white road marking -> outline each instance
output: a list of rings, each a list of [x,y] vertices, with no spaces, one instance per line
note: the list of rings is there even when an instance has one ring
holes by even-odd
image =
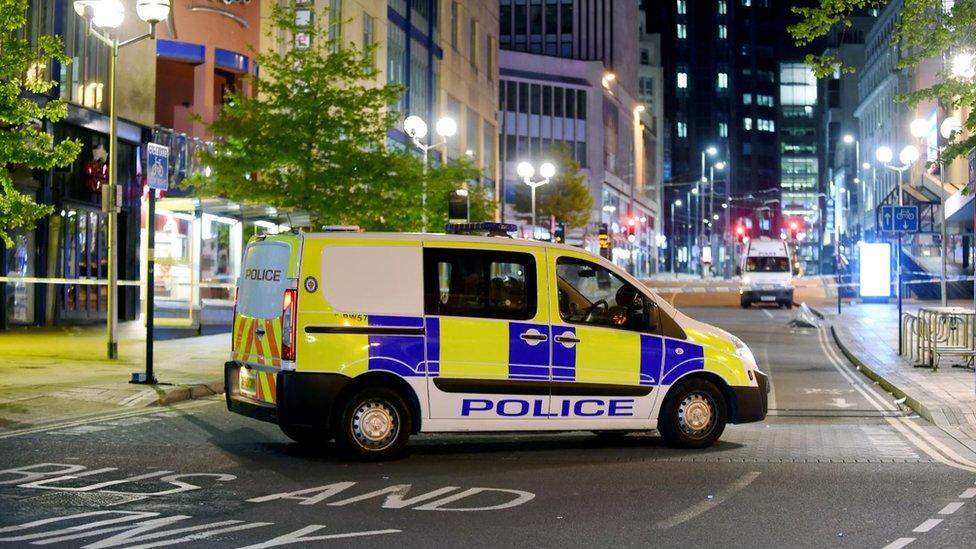
[[[849,403],[846,399],[841,397],[842,398],[832,398],[830,403],[827,405],[833,406],[844,409],[845,408],[849,408],[857,405],[854,403]]]
[[[969,488],[960,494],[958,497],[962,499],[970,499],[974,498],[975,495],[976,497],[976,488]]]
[[[912,531],[914,533],[924,533],[928,532],[943,521],[943,519],[928,519],[921,524]]]
[[[731,496],[745,488],[759,476],[761,472],[748,472],[729,486],[721,490],[710,499],[705,500],[682,511],[667,519],[661,521],[656,524],[654,528],[663,529],[672,528],[690,520],[708,511],[722,503]]]
[[[771,319],[772,319],[776,318],[766,309],[761,309],[761,310],[765,315]]]
[[[956,453],[906,418],[886,418],[887,422],[918,448],[934,459],[950,467],[976,473],[976,464],[963,459]],[[873,406],[880,411],[887,411],[880,402],[884,402],[881,397],[868,392],[874,393],[874,389],[863,380],[855,376],[844,367],[845,363],[827,342],[826,335],[826,328],[818,330],[818,337],[822,349],[835,369]],[[915,431],[916,435],[910,431]],[[939,448],[942,452],[935,449]]]
[[[899,538],[887,545],[882,549],[900,549],[908,545],[913,542],[917,538]]]
[[[937,513],[940,515],[950,515],[954,513],[961,508],[964,504],[964,502],[952,502],[947,505]]]

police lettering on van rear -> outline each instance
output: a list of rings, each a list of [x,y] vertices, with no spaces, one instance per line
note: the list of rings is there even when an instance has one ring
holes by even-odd
[[[582,250],[563,245],[468,234],[319,233],[278,235],[253,239],[246,248],[235,313],[232,360],[225,365],[226,397],[229,410],[278,424],[288,436],[304,444],[335,438],[339,448],[356,459],[385,459],[403,451],[410,434],[420,432],[593,430],[598,431],[659,430],[668,442],[679,447],[704,447],[718,439],[727,423],[758,421],[765,418],[767,381],[747,346],[733,335],[683,315],[617,267]],[[452,227],[454,233],[501,234],[510,227],[494,223]]]

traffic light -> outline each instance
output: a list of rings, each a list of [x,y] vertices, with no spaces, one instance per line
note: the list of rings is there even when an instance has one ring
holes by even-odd
[[[630,241],[633,242],[635,239],[630,237],[635,237],[636,233],[637,219],[633,217],[629,217],[627,221],[627,234]]]
[[[565,243],[565,225],[562,223],[555,223],[555,229],[553,232],[554,242],[559,243]]]
[[[789,224],[789,237],[792,239],[796,239],[798,234],[799,226],[796,221],[791,221]]]
[[[741,225],[736,225],[735,232],[736,240],[741,243],[744,240],[746,233],[745,227]]]

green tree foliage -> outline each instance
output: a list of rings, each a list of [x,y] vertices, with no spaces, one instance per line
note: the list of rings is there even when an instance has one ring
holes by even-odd
[[[254,95],[238,90],[229,93],[224,106],[210,128],[215,140],[213,148],[200,159],[212,169],[209,178],[199,174],[186,180],[199,194],[308,210],[316,224],[355,224],[370,230],[419,230],[422,218],[421,199],[425,178],[427,182],[429,228],[438,229],[447,218],[447,192],[480,175],[467,161],[432,166],[425,177],[422,162],[411,146],[387,147],[387,130],[398,122],[398,114],[390,108],[404,92],[402,85],[376,85],[377,73],[373,60],[373,46],[363,48],[329,39],[326,12],[316,13],[309,28],[296,26],[296,7],[275,5],[267,35],[276,45],[268,51],[254,52],[262,77],[252,80]],[[300,31],[308,33],[312,45],[306,49],[296,47],[293,37]]]
[[[590,219],[593,202],[585,177],[581,172],[581,167],[578,161],[574,160],[568,149],[564,146],[554,147],[552,161],[556,168],[556,174],[549,183],[538,188],[536,192],[537,218],[540,225],[549,215],[553,216],[560,222],[564,223],[567,229],[582,228],[586,226]],[[524,214],[524,219],[531,219],[531,189],[526,185],[519,183],[514,207],[517,212]]]
[[[45,94],[56,84],[48,78],[46,68],[54,58],[65,64],[71,60],[63,54],[61,38],[50,36],[38,36],[35,45],[23,37],[29,0],[0,0],[0,237],[9,247],[13,244],[11,233],[32,228],[38,220],[52,211],[50,206],[36,204],[33,198],[15,189],[10,171],[17,167],[44,170],[67,165],[72,162],[80,150],[79,142],[68,140],[55,144],[52,135],[40,129],[41,120],[59,121],[67,115],[66,103],[58,101],[37,102],[27,94]]]
[[[976,81],[972,78],[955,77],[951,70],[951,57],[958,52],[973,52],[976,45],[972,37],[976,27],[976,2],[958,0],[954,2],[946,0],[904,0],[891,42],[900,52],[899,69],[914,68],[927,59],[940,59],[944,54],[947,58],[946,67],[938,76],[934,85],[908,93],[898,99],[913,108],[921,102],[936,100],[946,111],[961,108],[968,113],[963,123],[969,137],[959,132],[955,134],[942,155],[948,161],[967,154],[976,144]],[[852,26],[851,16],[869,8],[883,9],[889,0],[822,0],[819,6],[792,8],[803,18],[788,29],[799,46],[810,45],[814,40],[827,35],[835,25]],[[807,62],[812,64],[818,77],[827,76],[839,68],[847,72],[853,72],[855,67],[842,67],[834,55],[807,55]]]

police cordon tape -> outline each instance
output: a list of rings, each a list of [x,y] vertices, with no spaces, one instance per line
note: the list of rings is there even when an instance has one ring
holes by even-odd
[[[46,284],[63,285],[75,285],[108,286],[108,280],[97,278],[74,278],[40,277],[0,276],[0,283]],[[214,288],[235,289],[237,284],[231,283],[204,283],[176,282],[172,285],[181,286],[192,286],[202,288]],[[136,280],[119,280],[117,285],[137,287],[144,285],[144,281]]]
[[[775,290],[782,289],[782,286],[774,285],[755,285],[751,284],[730,286],[683,286],[665,287],[651,286],[655,281],[644,281],[645,285],[653,292],[660,294],[722,293],[737,293],[743,290],[752,291]],[[849,288],[861,286],[860,282],[836,283],[819,282],[811,284],[795,283],[790,286],[794,289],[831,288]],[[903,280],[902,285],[929,284],[938,284],[942,277],[923,280]],[[972,276],[954,276],[945,278],[947,282],[975,281],[976,277]],[[810,280],[804,280],[800,282],[810,282]],[[931,276],[931,272],[924,275]]]

